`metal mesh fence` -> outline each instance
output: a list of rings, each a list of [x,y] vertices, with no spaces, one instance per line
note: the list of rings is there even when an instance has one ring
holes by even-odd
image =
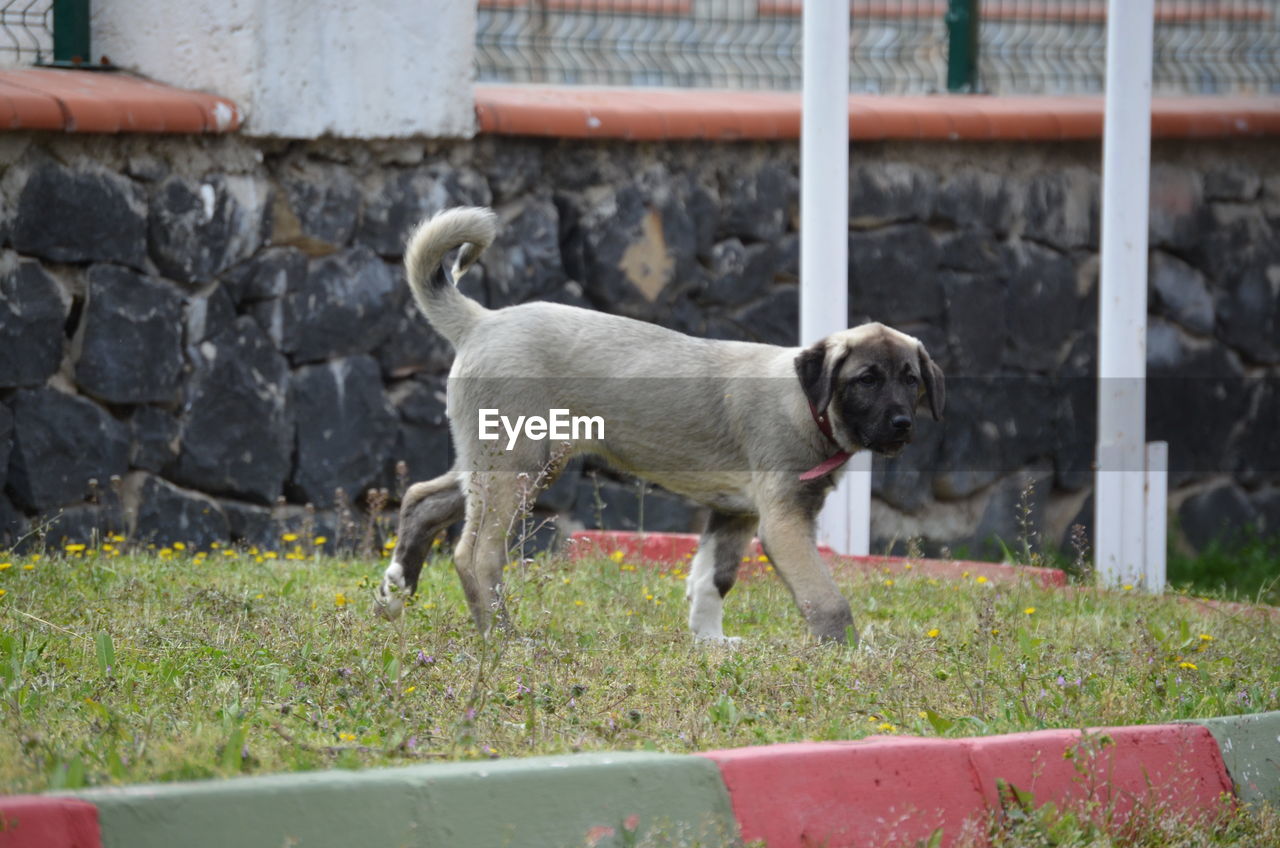
[[[52,59],[52,0],[0,0],[0,66],[28,65]]]
[[[479,0],[476,41],[479,81],[743,89],[798,89],[801,84],[801,0]],[[977,90],[996,94],[1089,93],[1102,91],[1105,64],[1106,1],[1096,0],[974,0],[979,9]],[[1156,94],[1231,94],[1280,92],[1280,0],[1156,0],[1154,85]],[[947,0],[851,0],[850,90],[856,93],[934,93],[947,88]]]

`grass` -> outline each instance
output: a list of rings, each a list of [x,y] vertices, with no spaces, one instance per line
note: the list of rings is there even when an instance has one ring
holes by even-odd
[[[1265,537],[1251,534],[1231,540],[1213,542],[1200,554],[1193,556],[1171,549],[1168,560],[1169,581],[1176,586],[1185,586],[1195,592],[1210,592],[1238,600],[1280,606],[1280,535]]]
[[[81,548],[43,557],[0,556],[0,666],[0,792],[22,792],[105,784],[597,750],[693,751],[805,739],[856,739],[873,733],[955,737],[1050,728],[1137,724],[1280,709],[1280,622],[1130,592],[1052,591],[1029,586],[868,575],[841,579],[863,637],[857,649],[812,644],[780,580],[743,581],[728,599],[725,631],[747,638],[738,650],[695,647],[687,636],[681,569],[662,574],[612,558],[574,564],[547,558],[508,570],[514,634],[487,642],[476,637],[449,560],[440,556],[426,567],[416,601],[394,625],[373,618],[369,608],[383,562],[327,557],[275,558],[228,550],[137,555]],[[1275,816],[1264,810],[1250,826],[1280,836]]]

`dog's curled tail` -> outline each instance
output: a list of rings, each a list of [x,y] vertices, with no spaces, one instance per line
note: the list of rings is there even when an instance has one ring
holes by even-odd
[[[487,310],[480,304],[462,294],[445,274],[442,262],[448,251],[462,247],[452,271],[455,283],[474,264],[496,236],[497,218],[491,209],[472,207],[458,207],[443,211],[419,224],[409,239],[405,255],[405,265],[410,288],[419,307],[435,329],[457,346],[470,328]]]

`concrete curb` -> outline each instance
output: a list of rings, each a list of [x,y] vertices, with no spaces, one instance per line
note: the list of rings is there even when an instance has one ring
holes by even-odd
[[[1003,583],[1031,580],[1045,587],[1062,587],[1067,585],[1066,574],[1059,569],[972,561],[942,560],[879,556],[839,556],[829,547],[819,546],[819,551],[828,561],[834,572],[873,573],[891,575],[910,574],[951,579],[986,577],[990,582]],[[651,564],[681,564],[691,559],[697,548],[698,535],[687,533],[638,533],[627,531],[584,530],[572,533],[567,548],[568,557],[574,559],[611,554],[619,550],[628,558]],[[740,572],[741,577],[755,577],[766,569],[760,559],[764,554],[757,539],[753,541],[750,555],[744,559]]]
[[[713,763],[700,758],[669,754],[613,753],[427,765],[353,772],[337,771],[89,790],[74,796],[97,806],[105,848],[183,848],[312,846],[513,846],[620,846],[648,834],[678,831],[714,844],[730,843],[736,830],[727,793]]]
[[[1222,811],[1232,786],[1212,735],[1193,725],[1155,725],[1101,729],[1089,732],[1054,730],[965,739],[874,738],[860,742],[799,743],[710,752],[704,755],[720,764],[744,840],[763,840],[771,848],[803,848],[807,846],[912,846],[942,828],[947,846],[966,834],[983,834],[989,811],[1001,809],[997,779],[1033,795],[1036,806],[1046,802],[1082,808],[1090,804],[1119,824],[1137,807],[1194,816],[1209,816]]]
[[[1001,809],[998,779],[1032,795],[1034,805],[1083,806],[1120,823],[1137,808],[1160,815],[1213,816],[1229,805],[1234,786],[1239,798],[1280,804],[1280,712],[1192,722],[1089,730],[1053,730],[961,739],[878,737],[849,742],[787,743],[686,755],[635,753],[595,754],[284,775],[88,790],[72,794],[0,798],[0,848],[158,848],[170,845],[322,848],[346,846],[580,846],[610,848],[668,836],[673,844],[740,845],[743,840],[765,840],[768,848],[913,845],[943,828],[942,846],[954,844],[966,831],[980,834],[990,811]]]
[[[1265,801],[1280,804],[1280,712],[1264,713],[1193,721],[1207,728],[1217,742],[1226,767],[1234,782],[1235,793],[1240,800],[1248,802]]]

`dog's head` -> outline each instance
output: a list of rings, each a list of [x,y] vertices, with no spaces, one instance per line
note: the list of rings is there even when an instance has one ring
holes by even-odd
[[[877,323],[871,323],[830,335],[800,352],[794,363],[804,393],[817,412],[828,416],[836,440],[845,448],[866,448],[886,456],[895,456],[912,440],[915,411],[925,399],[935,420],[941,420],[945,399],[944,376],[918,339]]]

